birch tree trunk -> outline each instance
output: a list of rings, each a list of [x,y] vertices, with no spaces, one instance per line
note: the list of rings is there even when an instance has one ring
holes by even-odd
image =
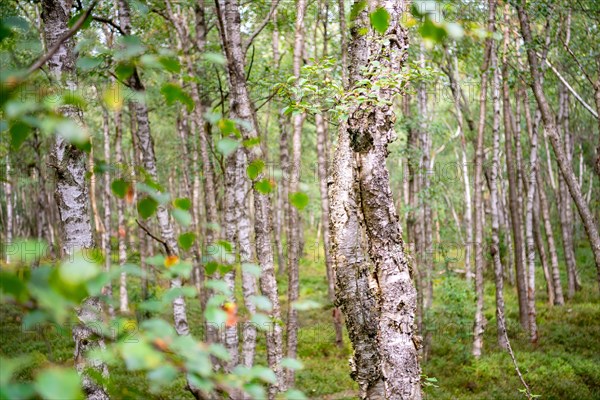
[[[504,329],[505,325],[504,314],[505,305],[503,291],[504,281],[503,268],[500,251],[500,232],[498,186],[498,177],[500,169],[500,92],[499,90],[500,84],[497,53],[497,45],[492,43],[491,53],[492,85],[493,121],[492,128],[493,134],[492,141],[493,145],[492,154],[492,162],[490,174],[490,194],[492,229],[492,244],[490,248],[490,254],[493,260],[496,291],[496,311],[497,337],[498,345],[503,349],[507,349],[507,340],[504,334]]]
[[[559,219],[561,226],[561,230],[563,241],[563,247],[567,272],[568,298],[572,299],[578,289],[579,290],[577,279],[577,268],[573,240],[573,225],[572,204],[567,185],[563,176],[559,172],[558,179],[558,199]],[[559,85],[559,107],[557,119],[557,129],[563,132],[565,141],[564,148],[567,161],[570,164],[572,160],[570,148],[568,145],[569,139],[566,118],[568,106],[568,95],[563,85]]]
[[[395,94],[393,88],[379,88],[378,105],[368,102],[350,105],[347,131],[351,139],[351,144],[356,160],[355,172],[358,183],[357,197],[362,216],[361,222],[366,232],[369,256],[374,264],[373,283],[377,299],[378,329],[376,341],[381,355],[381,370],[383,381],[384,399],[420,399],[420,370],[417,353],[420,340],[415,336],[416,291],[412,283],[410,267],[404,251],[401,229],[393,201],[386,161],[389,143],[395,139],[394,125],[395,115],[391,107],[381,101],[390,101]],[[350,83],[365,79],[363,67],[368,67],[375,61],[379,62],[379,73],[398,73],[406,60],[408,47],[408,33],[400,24],[400,18],[406,10],[404,3],[390,2],[378,3],[372,2],[357,15],[352,32],[352,41],[350,45]],[[375,11],[377,5],[384,8],[390,16],[385,35],[389,40],[384,42],[379,41],[379,34],[369,28],[369,12]]]
[[[295,207],[290,207],[290,235],[288,241],[288,309],[287,332],[287,357],[295,359],[297,355],[298,336],[298,316],[294,304],[299,295],[299,261],[301,257],[301,224],[299,210]],[[293,118],[292,147],[292,153],[289,193],[290,197],[299,191],[301,167],[301,142],[303,123],[305,115],[297,113]],[[296,13],[295,34],[293,58],[293,75],[299,80],[304,50],[304,19],[306,8],[306,0],[298,0],[296,4]],[[295,370],[289,368],[286,375],[286,387],[293,387],[295,379]]]
[[[79,251],[95,247],[89,213],[89,199],[86,181],[86,154],[69,142],[57,132],[50,159],[57,172],[55,196],[59,211],[63,255],[72,255]],[[108,366],[100,360],[88,358],[87,351],[93,348],[105,349],[105,345],[102,337],[95,334],[88,324],[100,323],[104,308],[98,298],[89,298],[83,301],[77,313],[80,324],[73,328],[75,366],[82,379],[82,387],[87,399],[101,400],[110,399],[104,388],[85,372],[86,368],[91,368],[104,378],[108,378]],[[71,2],[62,0],[44,0],[42,4],[42,16],[45,42],[47,48],[52,48],[68,30]],[[74,92],[76,88],[74,77],[76,60],[73,39],[68,39],[61,44],[59,49],[47,62],[51,75],[55,79],[68,90]],[[60,111],[63,116],[82,126],[83,118],[81,110],[72,105],[62,106]]]
[[[554,291],[555,295],[554,299],[555,301],[554,305],[564,305],[564,300],[560,276],[560,272],[558,262],[558,256],[554,237],[553,228],[551,223],[548,203],[546,193],[543,182],[543,179],[539,178],[543,175],[542,169],[538,169],[538,177],[537,181],[540,207],[543,222],[547,240],[551,266]]]
[[[531,143],[530,152],[529,175],[526,187],[527,196],[526,207],[526,229],[527,251],[527,259],[528,267],[527,276],[528,280],[527,285],[530,341],[536,344],[538,337],[536,318],[535,291],[535,253],[534,230],[534,220],[534,212],[537,170],[538,166],[537,153],[538,144],[537,133],[537,126],[531,128],[531,119],[526,98],[524,104],[528,128],[531,133]],[[541,243],[541,247],[540,256],[543,249],[543,243]],[[537,223],[535,228],[538,229]]]
[[[125,218],[124,201],[121,199],[117,199],[118,242],[118,249],[119,265],[122,266],[126,263],[127,259],[126,245],[127,231],[125,224]],[[115,113],[115,129],[116,133],[115,138],[115,162],[120,169],[123,165],[122,132],[121,119],[121,112],[119,111]],[[120,278],[119,301],[119,308],[121,313],[128,313],[129,311],[128,303],[127,278],[126,273],[122,272]],[[110,183],[107,183],[107,190],[110,191]],[[110,152],[110,143],[108,150],[105,146],[105,151]],[[110,216],[108,216],[108,220],[110,223]]]
[[[106,172],[104,175],[103,189],[102,193],[103,213],[103,223],[104,227],[102,231],[102,244],[105,260],[105,271],[109,273],[111,266],[112,259],[111,238],[111,209],[110,204],[111,190],[110,173]],[[110,165],[110,131],[108,111],[103,108],[103,134],[104,156],[104,160],[107,165]],[[103,295],[107,296],[109,302],[108,306],[109,314],[114,317],[114,310],[112,304],[113,292],[112,283],[110,280],[103,289]]]
[[[131,104],[137,127],[136,134],[142,160],[143,167],[150,176],[155,182],[159,182],[153,140],[151,136],[147,105],[133,100]],[[164,205],[158,205],[156,212],[157,220],[162,238],[167,244],[173,255],[179,255],[179,250],[178,245],[168,212]],[[173,300],[173,313],[175,329],[179,335],[189,335],[190,331],[187,319],[186,308],[186,303],[183,296],[179,296]],[[121,28],[127,35],[131,34],[131,25],[129,11],[129,6],[125,0],[119,0],[119,16]],[[145,93],[145,89],[138,74],[137,70],[134,68],[133,74],[129,81],[131,88],[141,93]],[[172,288],[177,288],[183,285],[180,277],[171,280],[170,284]]]
[[[483,314],[484,298],[484,288],[483,271],[484,267],[483,240],[483,234],[485,222],[483,211],[483,189],[484,135],[486,116],[487,92],[487,88],[489,73],[489,64],[493,43],[491,38],[487,38],[485,45],[483,63],[481,67],[482,72],[480,94],[480,113],[477,137],[475,148],[474,204],[475,252],[475,278],[476,308],[474,326],[474,336],[472,353],[477,358],[481,356],[483,345],[483,335],[485,327],[485,318]],[[495,32],[495,20],[496,4],[495,0],[488,1],[488,32]]]
[[[6,235],[5,239],[7,244],[11,244],[13,239],[13,215],[12,192],[11,170],[10,157],[10,153],[6,157],[6,179],[4,183],[5,196],[6,200]],[[5,257],[6,263],[10,263],[11,261],[9,252],[7,250]]]
[[[519,200],[517,174],[515,170],[514,150],[512,142],[513,134],[513,130],[511,120],[511,113],[509,85],[508,64],[507,57],[509,34],[508,29],[510,21],[510,16],[505,7],[504,49],[502,70],[503,92],[503,111],[505,131],[505,142],[506,164],[508,178],[509,200],[509,205],[511,221],[516,275],[517,290],[519,305],[519,319],[521,324],[524,329],[528,329],[529,323],[529,318],[527,296],[527,285],[526,272],[524,262],[524,255],[521,219],[521,214],[519,206]]]
[[[544,93],[540,80],[538,61],[537,55],[532,46],[532,38],[528,15],[524,7],[524,2],[520,1],[517,6],[523,39],[527,50],[528,57],[532,78],[531,85],[540,109],[546,130],[554,151],[556,159],[566,184],[579,212],[591,245],[598,273],[598,283],[600,286],[600,235],[598,231],[598,225],[585,200],[578,185],[571,165],[566,155],[560,135],[553,118],[551,110]]]
[[[253,191],[254,196],[253,200],[255,212],[254,224],[257,259],[261,267],[260,285],[262,293],[271,300],[272,310],[268,313],[273,323],[267,332],[267,357],[269,366],[274,372],[277,378],[277,383],[269,386],[269,399],[273,399],[278,391],[284,389],[283,371],[281,366],[282,350],[282,329],[278,322],[281,317],[271,241],[272,228],[271,221],[271,204],[269,196],[255,189]],[[251,101],[245,77],[244,56],[241,37],[239,4],[237,0],[225,0],[223,11],[219,0],[215,1],[223,48],[226,54],[229,86],[230,119],[246,121],[248,125],[240,125],[240,131],[244,140],[255,139],[259,137],[255,111]],[[263,159],[262,146],[253,146],[247,149],[247,163]],[[245,165],[242,170],[245,171]]]

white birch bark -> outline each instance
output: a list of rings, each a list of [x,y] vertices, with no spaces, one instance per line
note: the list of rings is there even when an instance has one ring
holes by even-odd
[[[72,255],[78,251],[94,247],[92,228],[90,221],[88,189],[85,178],[87,172],[86,154],[71,144],[58,131],[50,158],[57,173],[55,197],[59,211],[63,255]],[[105,363],[96,359],[90,359],[87,354],[88,349],[105,347],[102,336],[97,336],[89,326],[101,321],[103,310],[102,304],[98,298],[87,298],[82,304],[77,313],[80,324],[73,328],[73,338],[75,342],[75,366],[82,379],[82,387],[87,399],[104,400],[109,398],[106,390],[83,371],[88,368],[92,368],[104,378],[108,378],[108,369]],[[45,0],[42,4],[42,18],[44,25],[44,37],[48,48],[53,47],[68,30],[67,24],[70,17],[71,2],[62,0]],[[75,66],[74,40],[68,39],[61,44],[58,51],[49,59],[47,64],[52,77],[62,84],[68,90],[73,91],[77,88],[74,80]],[[82,111],[74,106],[64,106],[60,110],[63,116],[83,126]]]

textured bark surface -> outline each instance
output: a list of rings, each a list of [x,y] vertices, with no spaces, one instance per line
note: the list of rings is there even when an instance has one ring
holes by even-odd
[[[290,207],[290,235],[288,239],[288,299],[287,342],[287,358],[297,358],[298,334],[298,313],[293,304],[299,298],[299,261],[302,255],[301,232],[302,226],[299,211],[296,207]],[[301,168],[301,143],[304,114],[298,113],[293,116],[292,145],[292,153],[289,188],[289,194],[292,195],[299,191]],[[304,18],[306,10],[306,0],[297,0],[296,5],[296,15],[293,60],[293,75],[299,79],[302,64],[304,49]],[[295,379],[295,370],[289,369],[286,374],[286,387],[293,387]]]
[[[535,292],[535,252],[534,229],[534,223],[539,222],[534,220],[534,210],[536,190],[536,182],[538,163],[537,155],[538,139],[537,125],[535,128],[531,127],[531,119],[526,100],[524,104],[528,129],[531,133],[531,139],[529,169],[529,175],[526,187],[527,196],[526,205],[526,219],[525,223],[527,254],[527,264],[528,268],[527,275],[527,286],[530,342],[536,343],[538,338],[536,315]],[[540,248],[543,250],[543,243]]]
[[[517,175],[515,168],[514,150],[512,145],[513,131],[511,120],[510,92],[509,91],[507,55],[506,55],[509,37],[508,36],[508,23],[509,13],[505,12],[505,21],[504,42],[504,49],[502,71],[503,111],[505,132],[505,142],[506,164],[508,178],[510,221],[511,219],[512,234],[516,275],[517,290],[519,305],[519,319],[521,324],[524,329],[528,329],[528,323],[529,319],[528,312],[526,271],[524,263],[524,256],[523,239],[521,219],[521,214],[519,206],[519,197]]]
[[[269,386],[269,399],[274,398],[277,392],[284,388],[283,371],[281,366],[282,350],[282,328],[276,321],[281,319],[281,316],[271,243],[272,226],[271,215],[271,204],[269,196],[253,189],[255,245],[258,262],[261,267],[260,285],[262,293],[271,300],[272,310],[268,313],[273,322],[267,333],[267,357],[269,366],[277,376],[277,383]],[[223,3],[217,1],[217,15],[219,19],[221,39],[227,60],[228,78],[230,93],[230,119],[246,121],[246,125],[240,125],[240,131],[244,140],[255,139],[259,137],[255,112],[249,94],[244,71],[244,54],[241,40],[239,3],[235,0],[227,0]],[[255,160],[263,159],[262,146],[253,146],[246,149],[248,164]]]
[[[13,237],[13,216],[12,193],[12,184],[10,176],[11,172],[10,155],[6,155],[6,165],[5,169],[6,173],[6,180],[3,184],[6,198],[6,243],[8,244],[12,243]],[[5,259],[6,263],[10,263],[10,256],[9,252],[6,252]]]
[[[244,189],[238,186],[240,182],[237,176],[238,162],[238,154],[244,150],[238,149],[234,153],[229,155],[225,160],[224,183],[225,188],[224,195],[224,224],[225,240],[229,242],[232,246],[238,246],[237,222],[240,217],[240,210],[239,205],[236,200],[236,192]],[[239,341],[237,323],[232,326],[227,326],[221,331],[221,341],[229,353],[230,358],[225,365],[225,372],[230,373],[239,363]],[[231,294],[228,302],[235,303],[235,292],[236,270],[234,269],[224,275],[224,281],[226,282]]]
[[[548,202],[545,189],[542,178],[538,178],[536,182],[538,186],[538,191],[541,214],[547,239],[553,283],[553,286],[555,295],[554,299],[556,305],[564,305],[564,297],[562,289],[558,259],[558,255],[554,237],[553,228],[551,223]],[[538,168],[538,177],[544,176],[542,170]]]
[[[111,254],[111,241],[110,243],[112,229],[111,228],[111,212],[110,201],[111,193],[110,184],[110,173],[105,173],[103,177],[102,203],[103,207],[103,228],[101,232],[101,245],[104,256],[104,267],[106,272],[110,271],[112,259]],[[110,165],[111,154],[109,117],[107,109],[103,109],[103,136],[104,162],[108,165]],[[113,296],[112,287],[112,283],[110,280],[103,289],[102,294],[109,299],[109,303],[108,307],[110,315],[114,315],[114,310],[110,302]]]
[[[483,211],[484,206],[483,201],[483,174],[484,152],[484,136],[486,117],[487,93],[487,88],[489,76],[489,66],[493,43],[491,38],[487,38],[485,46],[483,63],[481,67],[482,74],[480,88],[480,111],[479,122],[475,146],[474,198],[474,221],[475,267],[475,282],[476,304],[473,337],[473,342],[472,353],[477,358],[481,356],[483,345],[483,335],[485,327],[485,318],[483,314],[484,300],[484,282],[483,278],[484,260],[484,253],[483,234],[485,222]],[[496,2],[493,0],[488,1],[488,32],[495,32],[495,20]]]
[[[410,267],[405,253],[401,230],[394,204],[386,162],[388,151],[387,147],[396,137],[394,130],[395,115],[391,106],[381,100],[391,100],[395,93],[391,88],[380,88],[378,95],[379,103],[351,104],[347,129],[356,160],[356,176],[358,183],[357,201],[362,215],[361,223],[366,231],[368,253],[374,265],[373,282],[377,300],[376,306],[378,314],[377,338],[383,381],[384,397],[388,399],[420,399],[420,370],[417,351],[419,341],[415,334],[416,291],[412,283]],[[408,33],[400,24],[401,17],[406,8],[404,3],[388,1],[371,4],[357,16],[352,29],[352,40],[349,50],[350,58],[350,83],[365,79],[363,67],[369,67],[373,61],[379,61],[381,70],[390,73],[398,73],[407,57]],[[385,35],[389,40],[381,42],[377,33],[369,28],[369,12],[374,10],[376,6],[385,7],[391,18]],[[369,33],[360,32],[361,27],[369,29]]]
[[[563,177],[582,220],[591,245],[598,274],[598,283],[600,286],[600,235],[598,229],[598,224],[590,210],[581,192],[581,189],[576,180],[570,161],[566,155],[560,135],[555,123],[550,107],[544,94],[540,79],[540,75],[537,55],[531,46],[533,41],[527,12],[524,7],[524,2],[519,2],[518,7],[517,6],[523,39],[527,48],[527,52],[532,78],[531,85],[540,109],[546,130],[554,151],[555,156]]]
[[[504,311],[505,307],[503,290],[504,284],[503,267],[501,259],[500,248],[500,237],[499,233],[500,229],[498,187],[498,178],[500,170],[500,107],[500,95],[499,86],[500,84],[497,55],[497,47],[494,43],[491,50],[492,90],[493,115],[492,130],[492,161],[490,173],[490,195],[491,215],[492,243],[490,249],[490,253],[493,261],[496,292],[496,308],[497,338],[498,344],[502,349],[507,349],[507,341],[504,332],[505,323],[504,318]]]
[[[86,163],[86,154],[68,142],[58,133],[52,150],[51,162],[56,169],[56,185],[55,198],[58,206],[62,233],[61,238],[63,255],[72,255],[80,250],[92,248],[94,244],[90,220],[88,191],[85,176],[87,172]],[[103,349],[105,345],[101,336],[96,335],[88,325],[101,322],[102,304],[98,298],[87,298],[82,304],[77,313],[80,324],[73,328],[73,338],[75,342],[75,366],[82,379],[82,387],[87,399],[104,400],[109,398],[104,388],[94,380],[84,371],[89,368],[101,374],[104,378],[108,377],[108,368],[103,362],[87,357],[87,350],[96,347]],[[68,29],[67,24],[70,18],[71,1],[61,1],[45,0],[42,4],[42,16],[46,46],[50,48],[55,45]],[[49,60],[47,64],[53,78],[71,92],[77,88],[73,79],[75,64],[74,41],[70,39],[63,42],[59,49]],[[73,106],[65,106],[60,109],[63,116],[82,126],[83,122],[82,111]]]
[[[127,255],[126,242],[127,232],[125,224],[125,207],[123,199],[117,199],[118,243],[118,249],[119,265],[122,266],[127,262]],[[116,132],[115,143],[115,163],[120,167],[123,163],[122,135],[121,116],[120,112],[115,113],[115,128]],[[119,309],[121,313],[125,313],[129,312],[126,273],[121,273],[119,289]],[[110,191],[110,182],[105,183],[107,187],[105,190]],[[110,151],[110,144],[108,149],[105,148],[105,151]]]
[[[365,245],[360,227],[355,186],[354,160],[351,148],[346,123],[342,120],[338,127],[338,139],[332,166],[331,178],[329,182],[331,253],[333,270],[336,281],[335,287],[336,303],[345,316],[345,322],[354,351],[350,360],[351,376],[359,385],[359,395],[361,399],[384,399],[383,376],[381,370],[381,357],[378,346],[377,331],[378,319],[375,294],[371,288],[372,277],[369,263],[365,256]],[[348,87],[346,20],[343,0],[338,3],[340,15],[342,64],[342,78],[344,87]]]
[[[562,174],[558,173],[558,206],[564,254],[567,272],[567,284],[568,288],[567,295],[569,299],[572,299],[576,291],[580,288],[578,284],[576,259],[573,240],[573,221],[572,202],[566,182]],[[568,128],[568,118],[566,115],[568,111],[568,95],[563,85],[559,86],[559,103],[557,119],[557,129],[562,131],[562,136],[564,136],[564,151],[567,162],[570,164],[572,160],[572,154],[570,146],[570,140]]]

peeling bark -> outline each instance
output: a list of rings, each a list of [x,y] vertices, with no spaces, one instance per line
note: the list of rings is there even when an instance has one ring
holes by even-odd
[[[51,155],[51,162],[56,169],[56,185],[55,198],[58,206],[62,233],[61,238],[63,255],[73,255],[78,251],[91,248],[95,245],[90,221],[88,189],[85,178],[87,172],[86,154],[71,144],[58,131]],[[98,298],[87,298],[82,304],[77,313],[80,324],[73,329],[75,365],[78,372],[82,377],[82,387],[87,399],[104,400],[109,398],[105,389],[91,378],[84,370],[90,368],[101,374],[104,378],[108,378],[108,369],[105,363],[88,357],[87,350],[93,347],[105,348],[102,337],[94,334],[89,325],[100,322],[102,314],[102,304]],[[52,48],[68,30],[67,24],[70,17],[71,2],[58,0],[45,0],[42,4],[42,18],[44,25],[44,37],[48,48]],[[61,44],[58,51],[47,62],[52,77],[72,91],[77,88],[74,79],[75,65],[74,40],[68,39]],[[61,107],[60,111],[63,116],[83,126],[82,110],[70,105]]]
[[[420,370],[417,353],[420,340],[415,334],[416,290],[412,283],[410,267],[405,253],[401,230],[391,193],[389,173],[386,166],[388,151],[387,147],[396,137],[394,130],[395,115],[391,106],[380,101],[391,100],[395,93],[390,88],[379,88],[379,104],[367,102],[350,106],[347,130],[356,161],[355,172],[358,184],[357,199],[362,218],[361,223],[366,232],[368,251],[374,267],[372,284],[375,292],[377,316],[377,345],[381,356],[380,365],[383,382],[384,397],[388,399],[421,399]],[[367,67],[374,61],[378,61],[382,70],[391,73],[399,72],[407,57],[408,33],[400,24],[400,19],[405,9],[402,3],[390,1],[378,3],[391,15],[386,34],[389,40],[381,42],[375,32],[369,28],[369,7],[359,13],[352,29],[352,41],[350,45],[350,83],[364,78],[362,67]],[[369,29],[369,33],[360,32],[361,27]],[[377,4],[369,4],[373,9]]]

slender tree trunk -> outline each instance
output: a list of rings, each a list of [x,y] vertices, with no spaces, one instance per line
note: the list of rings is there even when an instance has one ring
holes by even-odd
[[[261,267],[260,285],[262,293],[271,300],[272,310],[268,313],[273,323],[267,333],[267,357],[269,366],[274,372],[277,378],[277,383],[269,386],[269,399],[275,398],[276,392],[284,388],[283,371],[280,364],[282,356],[282,329],[278,322],[281,317],[271,242],[272,226],[271,222],[270,199],[268,195],[262,193],[255,188],[253,201],[255,212],[254,224],[257,259]],[[248,125],[240,125],[240,131],[244,140],[259,138],[256,116],[250,97],[245,77],[244,58],[241,39],[239,6],[236,0],[224,0],[224,10],[221,10],[221,3],[217,0],[216,4],[222,44],[227,58],[228,79],[230,92],[230,119],[246,121]],[[246,150],[249,163],[263,158],[262,146],[253,146]]]
[[[277,251],[278,270],[276,270],[280,276],[285,272],[287,262],[284,251],[284,233],[288,238],[289,222],[288,180],[289,174],[289,154],[288,145],[287,122],[285,114],[275,102],[274,105],[275,109],[280,109],[277,113],[277,123],[279,131],[279,165],[282,175],[277,188],[276,208],[274,206],[274,240]],[[273,53],[273,62],[274,68],[278,69],[280,64],[279,35],[277,24],[277,10],[274,10],[273,15],[272,49]]]
[[[225,188],[224,195],[224,237],[232,246],[236,246],[238,236],[237,233],[237,222],[240,217],[240,206],[236,201],[236,191],[243,191],[243,186],[239,187],[239,183],[244,184],[237,178],[237,171],[240,167],[245,169],[243,165],[238,165],[239,158],[237,154],[243,152],[242,148],[237,150],[225,158],[224,184]],[[232,326],[228,325],[224,327],[221,341],[229,353],[229,359],[225,365],[225,372],[230,373],[239,363],[239,340],[237,323]],[[224,281],[226,282],[231,294],[230,293],[229,303],[235,303],[235,291],[236,271],[233,269],[224,275]],[[235,395],[239,396],[239,392]]]
[[[531,140],[529,170],[529,176],[525,186],[527,195],[526,208],[526,219],[525,223],[526,227],[527,261],[528,268],[527,275],[528,281],[527,286],[530,342],[537,343],[538,336],[536,318],[535,291],[535,252],[534,229],[534,222],[536,225],[536,231],[539,231],[538,219],[534,217],[534,211],[536,191],[536,182],[538,162],[537,155],[538,142],[537,133],[537,126],[532,127],[530,114],[528,106],[527,97],[524,97],[524,104],[526,119],[526,123],[531,136]],[[544,248],[543,243],[540,243],[540,256],[542,259],[542,263],[545,263],[545,254],[542,256]],[[546,281],[551,285],[551,280]],[[546,265],[545,272],[548,269]],[[538,125],[538,120],[535,124]]]
[[[111,209],[110,204],[111,190],[110,173],[105,172],[104,177],[102,196],[103,210],[103,222],[104,228],[102,232],[102,244],[104,255],[105,269],[106,273],[110,271],[112,260],[111,235]],[[103,134],[104,156],[104,162],[108,165],[110,165],[111,154],[109,116],[107,110],[103,108]],[[114,309],[112,304],[113,292],[112,283],[110,280],[103,290],[103,295],[107,296],[108,300],[108,308],[110,316],[114,316]]]
[[[490,55],[493,50],[493,43],[491,38],[486,40],[483,63],[481,68],[482,74],[481,80],[480,105],[480,113],[477,137],[475,149],[474,203],[475,253],[475,278],[476,308],[474,326],[474,336],[472,353],[477,358],[481,356],[483,345],[483,335],[485,327],[485,318],[483,314],[484,298],[484,285],[483,274],[484,270],[483,237],[485,221],[483,211],[483,174],[484,152],[484,136],[486,116],[487,93],[487,89],[489,74],[489,69]],[[495,20],[496,4],[495,0],[490,0],[488,4],[488,32],[495,32]]]
[[[417,90],[417,102],[419,117],[419,128],[421,137],[422,151],[422,166],[421,175],[423,195],[423,209],[421,222],[422,244],[422,261],[423,259],[421,286],[424,293],[423,298],[423,310],[425,311],[431,307],[433,300],[433,284],[432,280],[433,266],[433,229],[432,211],[429,204],[431,199],[430,186],[430,178],[431,168],[430,164],[431,150],[431,136],[428,130],[429,117],[428,110],[426,85],[423,81],[419,86]],[[421,45],[420,52],[420,59],[421,67],[425,67],[425,50],[424,45]]]
[[[6,235],[5,239],[7,244],[12,243],[13,237],[13,215],[12,192],[11,169],[10,158],[10,154],[6,156],[6,179],[4,185],[7,212],[6,213]],[[10,263],[11,261],[9,252],[7,250],[5,257],[7,263]]]
[[[473,278],[473,274],[471,262],[472,256],[473,235],[471,191],[469,177],[467,153],[466,140],[464,132],[463,115],[460,97],[460,88],[458,84],[459,77],[458,74],[458,61],[455,54],[449,64],[450,68],[446,71],[451,84],[451,89],[453,96],[458,125],[461,148],[461,170],[464,186],[464,211],[463,218],[466,232],[465,252],[464,257],[465,271],[467,283],[471,282]]]
[[[513,130],[511,120],[511,113],[508,69],[507,52],[508,40],[509,14],[505,8],[504,54],[503,59],[502,71],[503,89],[503,109],[505,132],[505,143],[506,163],[509,187],[509,204],[513,237],[513,246],[515,253],[515,263],[520,323],[524,329],[528,329],[529,325],[529,318],[527,296],[527,286],[526,271],[524,263],[524,257],[523,240],[521,222],[521,213],[519,207],[517,175],[515,168],[514,151],[512,142],[513,134]]]
[[[117,200],[118,241],[118,249],[119,265],[122,266],[127,262],[127,229],[125,223],[125,207],[124,200],[118,198]],[[122,136],[121,115],[119,111],[115,115],[115,128],[116,132],[115,143],[115,161],[120,169],[124,162],[123,153]],[[120,278],[119,303],[120,313],[129,313],[127,282],[127,276],[125,272],[122,272]]]
[[[62,251],[64,255],[73,255],[78,251],[94,247],[92,227],[90,222],[88,189],[86,183],[86,154],[68,142],[58,131],[50,159],[57,172],[55,197],[59,211],[62,239]],[[83,391],[88,399],[104,400],[109,398],[107,392],[85,370],[90,367],[104,378],[108,378],[108,368],[105,363],[87,360],[87,350],[94,348],[105,349],[104,339],[95,335],[88,324],[101,322],[103,311],[102,304],[98,298],[88,298],[82,302],[77,314],[80,324],[73,328],[73,338],[75,342],[75,366],[82,379]],[[44,26],[44,35],[47,48],[52,48],[68,30],[71,2],[46,0],[42,4],[42,18]],[[59,49],[47,62],[52,77],[59,82],[65,82],[68,91],[76,91],[76,86],[73,77],[75,70],[74,40],[68,39],[61,44]],[[60,108],[61,115],[83,125],[83,118],[81,110],[71,104]]]
[[[542,170],[538,169],[538,178],[537,180],[539,199],[541,214],[546,234],[550,256],[550,262],[552,270],[552,276],[555,295],[554,300],[556,305],[564,305],[564,300],[559,270],[557,249],[554,238],[553,228],[551,224],[549,208],[545,189],[543,184],[543,180],[539,178],[539,177],[543,176]]]
[[[388,144],[395,139],[394,127],[395,115],[390,106],[365,103],[350,105],[347,131],[351,138],[351,144],[356,160],[355,172],[358,183],[358,195],[359,208],[362,212],[362,224],[366,232],[369,255],[374,265],[373,275],[377,301],[378,323],[377,343],[381,354],[381,369],[383,377],[384,397],[388,399],[420,399],[420,369],[417,354],[420,340],[415,334],[416,291],[411,280],[411,271],[404,249],[401,230],[394,204],[386,162]],[[365,78],[364,71],[375,61],[379,62],[380,68],[389,73],[399,72],[408,54],[408,33],[400,24],[401,15],[406,11],[403,4],[390,2],[383,5],[390,16],[386,37],[394,39],[383,43],[379,39],[379,34],[369,28],[369,12],[376,10],[374,4],[359,13],[354,23],[350,48],[350,82],[354,83]],[[380,88],[378,95],[379,100],[392,100],[394,93],[390,88]]]
[[[505,322],[504,317],[504,312],[505,308],[503,291],[504,283],[503,268],[500,251],[500,234],[498,184],[498,177],[500,170],[500,137],[499,133],[500,129],[500,84],[496,44],[492,44],[491,55],[492,83],[493,121],[492,129],[493,133],[492,141],[493,145],[492,156],[492,162],[490,174],[490,196],[492,228],[492,244],[490,248],[490,254],[493,260],[496,291],[496,305],[497,337],[498,345],[505,350],[508,347],[506,337],[504,333]]]
[[[598,225],[586,202],[576,181],[574,172],[564,149],[560,134],[554,121],[550,107],[547,101],[540,81],[538,61],[537,55],[532,46],[532,37],[529,22],[529,18],[524,6],[523,1],[520,1],[517,8],[524,42],[527,49],[528,58],[532,77],[531,85],[540,109],[546,130],[554,151],[556,159],[566,184],[577,207],[582,220],[591,245],[598,273],[598,282],[600,286],[600,235],[598,231]]]
[[[133,100],[131,103],[137,126],[136,133],[138,144],[141,154],[142,160],[142,164],[146,171],[155,182],[159,181],[153,140],[150,130],[147,105]],[[172,254],[177,256],[179,253],[178,245],[168,212],[164,205],[159,205],[156,211],[157,220],[162,238],[167,244]],[[173,300],[173,313],[175,329],[179,335],[189,335],[190,332],[187,317],[185,300],[183,296],[179,296]],[[125,0],[119,0],[119,15],[121,28],[124,30],[125,34],[131,34],[131,25],[128,5]],[[140,78],[136,69],[134,69],[133,74],[129,81],[131,88],[143,94],[145,90]],[[172,288],[177,288],[183,285],[180,277],[171,280],[170,284]]]
[[[572,299],[576,291],[580,288],[578,284],[576,259],[574,250],[573,235],[573,219],[571,198],[565,181],[563,176],[560,173],[558,177],[559,215],[567,271],[568,293],[568,298]],[[572,157],[568,124],[568,94],[564,86],[560,84],[559,89],[559,104],[557,128],[564,136],[564,148],[567,161],[571,166]]]
[[[299,261],[301,257],[301,224],[299,210],[295,207],[290,208],[290,234],[288,242],[288,310],[287,333],[287,358],[297,358],[298,332],[298,315],[294,305],[299,296]],[[293,118],[292,147],[292,155],[289,191],[289,196],[293,195],[299,191],[301,164],[301,142],[304,114],[296,114]],[[306,9],[306,0],[298,0],[296,4],[296,18],[293,60],[293,74],[299,80],[304,50],[304,17]],[[286,387],[293,387],[295,380],[295,373],[294,369],[288,369],[286,377]]]
[[[335,278],[332,267],[332,261],[330,251],[329,210],[328,183],[329,150],[328,139],[328,127],[327,122],[322,114],[315,114],[315,120],[317,139],[317,168],[321,201],[321,228],[323,239],[325,262],[328,285],[328,295],[331,302],[335,301]],[[343,344],[343,331],[340,310],[335,306],[332,311],[336,345],[342,348]],[[327,16],[323,20],[323,58],[327,57],[327,44],[328,40],[327,33]],[[326,6],[326,13],[328,10],[328,6]]]

